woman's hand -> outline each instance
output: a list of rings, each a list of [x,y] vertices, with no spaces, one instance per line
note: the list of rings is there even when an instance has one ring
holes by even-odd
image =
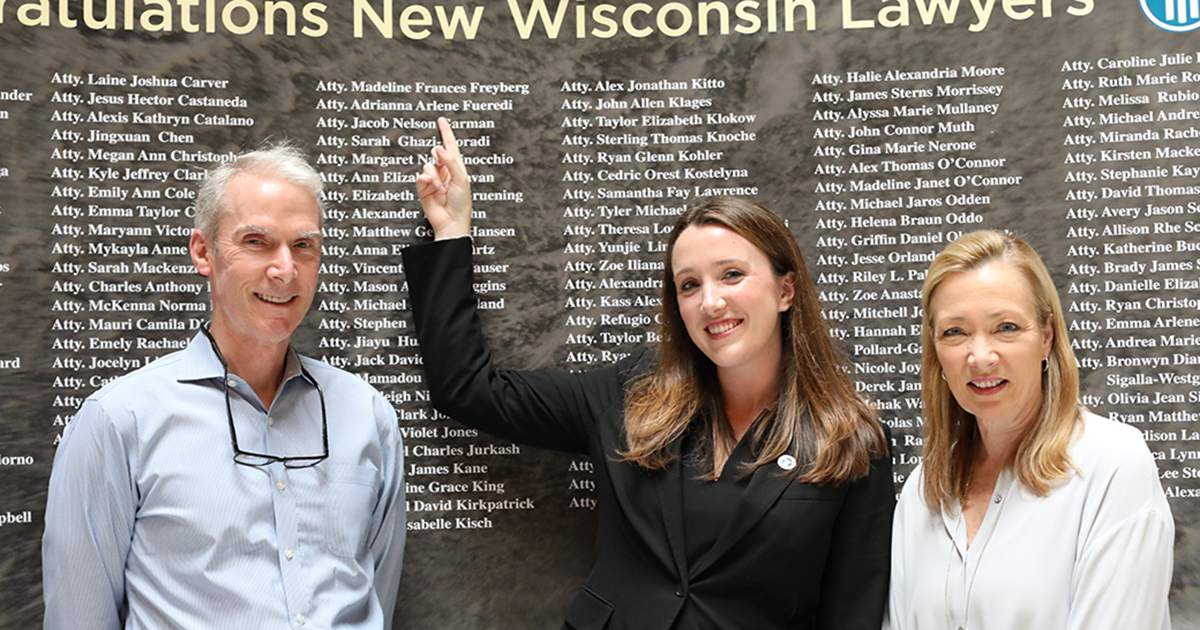
[[[431,162],[425,164],[423,170],[416,178],[417,193],[426,216],[434,232],[435,241],[470,235],[470,228],[472,200],[467,172],[453,132],[446,117],[438,117],[438,125],[443,143],[433,148]]]

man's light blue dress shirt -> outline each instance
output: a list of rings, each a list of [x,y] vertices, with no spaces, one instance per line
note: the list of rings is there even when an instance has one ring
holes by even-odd
[[[112,382],[88,398],[69,424],[56,453],[50,484],[43,543],[45,628],[70,630],[127,628],[382,629],[391,626],[405,540],[403,454],[395,413],[390,404],[359,377],[289,351],[284,384],[267,409],[240,376],[229,375],[232,410],[241,449],[281,456],[304,456],[321,454],[321,409],[317,389],[299,372],[300,361],[324,391],[328,415],[329,458],[310,468],[286,468],[278,462],[258,469],[234,463],[221,380],[224,370],[205,335],[199,333],[186,348]]]

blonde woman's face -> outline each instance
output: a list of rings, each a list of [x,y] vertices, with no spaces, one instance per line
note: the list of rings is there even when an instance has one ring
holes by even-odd
[[[950,275],[936,288],[930,303],[935,348],[950,390],[961,407],[975,416],[983,431],[1024,431],[1038,410],[1042,392],[1042,361],[1049,355],[1053,339],[1052,321],[1043,327],[1038,325],[1031,289],[1023,276],[1006,263],[996,262],[971,271]]]

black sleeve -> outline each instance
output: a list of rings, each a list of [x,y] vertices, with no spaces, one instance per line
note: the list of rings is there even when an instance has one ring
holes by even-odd
[[[824,572],[817,626],[818,630],[879,630],[888,601],[892,523],[896,501],[890,452],[882,458],[872,461],[868,475],[851,485],[836,521]],[[884,426],[885,435],[890,446],[890,431]]]
[[[623,387],[635,364],[646,355],[643,349],[613,366],[582,373],[543,371],[513,371],[497,369],[492,363],[476,311],[477,302],[472,287],[471,240],[459,238],[407,247],[402,253],[412,311],[432,402],[439,411],[461,422],[502,438],[527,445],[586,454],[596,418],[612,406],[623,404]]]

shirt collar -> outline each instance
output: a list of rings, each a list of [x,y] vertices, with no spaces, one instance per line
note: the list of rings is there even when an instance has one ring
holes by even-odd
[[[962,506],[957,500],[943,510],[941,514],[944,526],[947,533],[954,542],[960,553],[965,556],[968,548],[965,521],[962,511]],[[1010,494],[1019,489],[1019,484],[1010,467],[1005,467],[999,474],[989,502],[988,511],[1000,509],[999,503],[1010,501]],[[980,542],[980,535],[990,536],[991,527],[985,511],[984,521],[981,525],[974,542]]]
[[[183,382],[197,381],[223,378],[225,371],[220,359],[213,350],[212,345],[202,331],[198,332],[183,351],[179,366],[179,372],[178,381]],[[289,344],[285,358],[284,374],[283,383],[302,374],[300,359],[298,354],[293,347]]]

